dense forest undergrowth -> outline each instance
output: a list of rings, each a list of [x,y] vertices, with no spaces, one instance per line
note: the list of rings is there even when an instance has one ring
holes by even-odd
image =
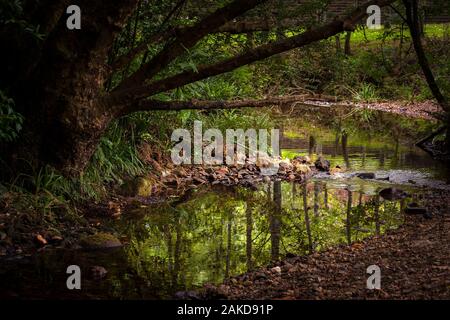
[[[169,163],[171,132],[178,127],[192,130],[193,121],[200,120],[205,128],[217,128],[223,131],[228,128],[272,128],[280,114],[292,112],[301,115],[305,107],[300,104],[280,108],[276,106],[263,109],[241,109],[217,111],[185,110],[179,112],[159,111],[136,113],[114,121],[107,130],[84,173],[79,178],[67,178],[49,166],[36,169],[30,161],[24,173],[11,173],[5,161],[2,165],[3,179],[0,185],[1,193],[2,221],[2,241],[10,249],[23,242],[28,246],[35,246],[36,236],[44,234],[46,239],[78,238],[77,232],[91,233],[95,230],[83,217],[95,211],[109,216],[125,203],[123,196],[150,195],[162,195],[167,189],[159,182]],[[403,105],[412,105],[432,100],[433,96],[422,75],[407,30],[403,27],[394,25],[379,31],[361,29],[354,32],[344,51],[345,34],[304,48],[291,51],[210,79],[199,81],[160,96],[166,100],[258,98],[295,95],[359,103],[399,103]],[[374,111],[365,108],[354,111],[331,105],[333,117],[331,124],[328,116],[313,120],[319,125],[331,125],[340,133],[347,127],[384,131],[381,128],[392,127],[410,141],[416,141],[436,126],[437,120],[415,120],[399,117],[392,124],[376,117]],[[437,80],[446,96],[450,91],[449,27],[445,25],[428,25],[425,31],[425,45]],[[228,55],[238,46],[255,46],[271,37],[282,37],[286,35],[262,33],[258,36],[233,35],[222,39],[220,35],[208,37],[189,54],[192,61],[200,62],[213,50]],[[13,142],[20,134],[24,120],[20,113],[15,111],[15,102],[1,91],[1,125],[0,138],[5,142]],[[434,117],[436,108],[431,108],[429,116]],[[20,252],[20,244],[15,248]]]
[[[392,0],[357,1],[347,6],[333,0],[284,1],[270,0],[184,0],[174,1],[120,0],[79,0],[71,16],[65,1],[0,0],[0,67],[0,281],[0,297],[135,298],[321,299],[326,298],[449,298],[448,254],[450,127],[450,24],[428,22],[445,20],[448,1]],[[174,139],[176,128],[193,138],[193,159],[212,145],[212,138],[196,139],[198,123],[202,135],[214,128],[227,139],[213,152],[243,150],[251,157],[251,139],[228,144],[227,129],[266,129],[272,145],[268,153],[258,150],[254,163],[233,153],[231,162],[214,165],[176,165],[173,156],[182,141]],[[66,266],[75,263],[82,266],[85,290],[66,290]],[[366,267],[375,263],[383,268],[383,290],[368,291],[365,285]],[[383,22],[379,29],[370,28],[370,7],[381,10]],[[277,134],[271,129],[280,129],[280,156],[272,157]]]

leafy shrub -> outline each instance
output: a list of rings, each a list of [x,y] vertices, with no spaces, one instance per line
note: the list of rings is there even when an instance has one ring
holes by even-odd
[[[8,98],[0,89],[0,141],[9,142],[14,141],[17,137],[22,128],[23,118],[20,114],[14,111],[14,101],[10,98]]]

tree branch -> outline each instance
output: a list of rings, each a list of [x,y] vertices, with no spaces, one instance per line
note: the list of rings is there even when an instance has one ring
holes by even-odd
[[[275,28],[290,28],[297,27],[301,24],[303,20],[299,18],[288,18],[279,20],[275,19],[244,19],[236,21],[230,21],[225,24],[216,30],[218,32],[233,33],[233,34],[254,32],[261,31],[269,31]]]
[[[409,27],[413,43],[417,56],[419,64],[421,67],[429,87],[433,94],[435,98],[444,111],[448,114],[450,113],[450,106],[440,90],[436,82],[424,50],[422,44],[420,37],[420,32],[418,10],[418,5],[417,0],[403,0],[406,10],[406,15],[407,23]]]
[[[111,66],[112,71],[116,71],[131,63],[132,60],[140,53],[148,49],[151,44],[157,43],[168,39],[176,34],[176,28],[172,28],[162,31],[165,25],[180,8],[185,4],[186,0],[180,0],[170,12],[160,25],[156,33],[152,35],[148,38],[141,41],[137,46],[133,48],[128,52],[115,59]]]
[[[298,27],[302,21],[301,19],[289,18],[278,21],[276,20],[268,20],[264,19],[252,20],[247,19],[238,21],[230,21],[211,33],[229,33],[234,34],[255,32],[262,31],[270,31],[277,27],[285,29],[296,27]],[[111,66],[113,70],[118,70],[122,68],[138,55],[147,49],[150,45],[164,41],[176,36],[178,34],[183,34],[186,27],[177,27],[169,29],[154,34],[139,43],[135,48],[131,49],[128,53],[124,54],[116,59]]]
[[[117,88],[119,90],[141,83],[148,79],[150,79],[177,57],[184,53],[186,49],[192,48],[198,41],[208,34],[212,32],[228,21],[242,14],[267,0],[235,0],[224,7],[219,9],[212,14],[205,18],[195,25],[191,27],[184,28],[181,33],[176,35],[175,39],[169,43],[152,59],[132,75],[123,81]]]
[[[262,99],[255,99],[237,100],[225,101],[197,100],[195,99],[187,101],[164,101],[148,99],[149,100],[141,100],[134,104],[129,105],[125,111],[124,109],[124,114],[140,111],[146,111],[163,110],[170,111],[192,109],[210,110],[215,109],[234,109],[248,107],[264,107],[276,105],[285,105],[287,104],[305,101],[310,97],[306,95],[293,95],[295,96],[275,97],[269,97]]]
[[[381,7],[388,5],[397,0],[373,0],[355,9],[347,16],[338,18],[331,22],[322,26],[308,30],[301,34],[251,49],[239,55],[211,65],[199,65],[196,71],[185,71],[177,75],[148,84],[141,85],[136,87],[123,90],[118,90],[111,93],[102,99],[104,104],[114,108],[125,108],[126,105],[147,97],[213,76],[231,71],[235,69],[248,64],[289,50],[307,45],[320,40],[326,39],[341,32],[354,29],[355,25],[362,19],[367,16],[366,10],[368,6],[375,4]]]
[[[49,0],[34,1],[26,1],[24,6],[25,18],[28,21],[32,24],[38,26],[39,24],[39,31],[46,35],[53,30],[56,26],[60,18],[65,12],[65,10],[70,3],[70,1],[66,0],[59,1]]]

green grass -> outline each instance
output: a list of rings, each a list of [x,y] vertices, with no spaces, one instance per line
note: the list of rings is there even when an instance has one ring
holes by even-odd
[[[394,25],[390,28],[381,27],[380,29],[364,29],[360,28],[353,32],[352,31],[351,42],[355,44],[366,43],[370,42],[374,43],[379,42],[385,38],[387,40],[392,40],[400,38],[400,26]],[[449,24],[426,24],[424,32],[426,37],[443,38],[449,32],[450,28]],[[406,26],[403,30],[404,37],[410,37],[409,29]],[[341,33],[340,36],[341,41],[345,41],[345,33]]]

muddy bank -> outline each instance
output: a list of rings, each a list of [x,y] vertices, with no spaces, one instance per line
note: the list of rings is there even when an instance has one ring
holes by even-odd
[[[304,106],[320,107],[338,107],[350,109],[364,109],[381,111],[395,114],[411,118],[417,118],[431,120],[437,120],[436,116],[442,111],[439,105],[433,101],[416,102],[400,101],[389,101],[367,102],[356,102],[333,99],[330,98],[312,97],[301,102]]]
[[[250,299],[415,299],[450,299],[450,196],[448,191],[427,192],[423,202],[433,214],[432,219],[427,219],[422,216],[412,215],[405,215],[405,224],[398,229],[381,236],[375,236],[348,246],[338,246],[323,252],[301,257],[291,257],[261,269],[228,279],[223,285],[217,286],[206,285],[198,297],[205,298]],[[378,265],[381,269],[381,290],[366,290],[366,268],[371,265]]]

